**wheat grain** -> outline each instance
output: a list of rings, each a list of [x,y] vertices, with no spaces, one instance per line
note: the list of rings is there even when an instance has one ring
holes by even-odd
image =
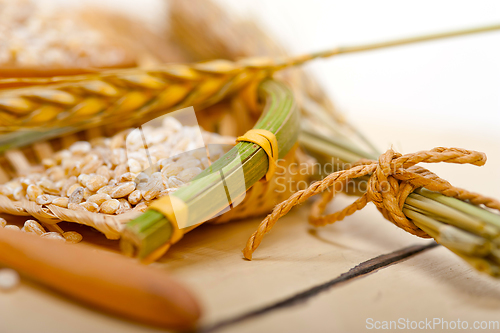
[[[180,180],[180,179],[175,176],[172,176],[168,178],[167,184],[169,188],[178,188],[184,185],[184,182]]]
[[[79,184],[84,187],[86,186],[86,183],[90,176],[90,175],[82,173],[82,174],[79,175],[77,179]]]
[[[186,183],[190,181],[195,177],[201,173],[203,171],[198,167],[190,167],[192,168],[187,168],[180,172],[177,176],[180,180]]]
[[[46,205],[52,203],[52,201],[60,197],[46,194],[43,194],[38,196],[37,197],[35,201],[35,202],[40,205]]]
[[[142,166],[140,162],[134,159],[129,159],[127,164],[128,170],[130,170],[131,173],[138,173],[142,171]]]
[[[105,193],[99,193],[91,196],[86,200],[89,202],[94,203],[98,205],[99,206],[104,202],[111,199],[110,195],[109,195]]]
[[[85,141],[78,141],[80,142],[75,142],[69,149],[69,150],[72,154],[83,155],[84,155],[90,152],[91,148],[91,144],[89,142]]]
[[[30,185],[34,185],[35,184],[33,180],[27,177],[21,177],[19,180],[20,183],[22,187],[26,190]]]
[[[66,242],[71,243],[78,243],[83,239],[82,235],[76,232],[72,231],[67,231],[69,232],[64,232],[62,235],[66,241]]]
[[[106,165],[102,165],[96,170],[96,174],[104,177],[108,181],[113,177],[113,173]]]
[[[116,214],[122,214],[128,211],[132,208],[130,203],[125,199],[123,198],[121,198],[116,200],[120,201],[119,202],[119,206],[117,212],[116,210]]]
[[[108,183],[108,179],[104,176],[100,175],[96,175],[89,177],[89,178],[86,182],[86,186],[89,190],[93,192],[97,191]]]
[[[73,191],[72,191],[70,196],[69,197],[69,204],[78,204],[82,202],[84,198],[84,188],[82,187],[75,187],[77,188]]]
[[[60,197],[53,200],[52,203],[53,204],[60,207],[65,208],[67,208],[69,203],[69,198],[65,197]]]
[[[55,183],[59,181],[64,179],[66,175],[62,167],[58,166],[54,166],[47,170],[47,172],[48,176],[51,181]],[[54,183],[55,187],[56,189],[57,187]]]
[[[134,190],[133,192],[129,194],[128,199],[128,200],[130,204],[135,206],[136,205],[141,201],[142,197],[142,192],[139,190]]]
[[[61,234],[57,232],[46,232],[44,228],[38,221],[30,219],[31,220],[26,220],[22,228],[22,229],[15,225],[8,225],[6,220],[0,217],[0,227],[12,230],[21,231],[37,235],[46,238],[60,240],[64,240],[70,243],[77,243],[81,241],[83,237],[77,232],[71,231]],[[68,199],[66,198],[58,198],[61,199]],[[79,207],[80,205],[75,204]]]
[[[86,210],[94,213],[99,211],[99,207],[96,203],[88,201],[87,201],[79,204],[81,208],[82,207]]]
[[[183,170],[183,168],[179,163],[173,162],[171,163],[169,163],[164,166],[161,171],[164,176],[166,177],[170,177],[176,175]]]
[[[122,198],[128,195],[133,191],[134,191],[136,186],[134,182],[127,182],[122,184],[121,184],[116,187],[111,194],[112,199],[113,198]]]
[[[76,211],[87,211],[86,209],[78,204],[69,202],[68,205],[68,209]]]
[[[60,188],[57,188],[56,184],[54,184],[51,180],[47,179],[44,179],[37,183],[37,184],[45,193],[55,195],[59,195],[60,193]]]
[[[107,214],[114,214],[116,213],[120,206],[120,202],[119,201],[115,199],[110,199],[112,200],[108,200],[102,203],[100,207],[100,212]]]
[[[42,234],[40,237],[54,240],[63,241],[65,242],[66,241],[64,237],[60,234],[56,232],[49,232]]]
[[[114,179],[117,180],[122,176],[120,175],[122,175],[128,171],[128,168],[126,164],[124,163],[117,165],[114,171]]]
[[[24,198],[26,194],[26,192],[22,186],[19,186],[15,188],[12,193],[15,200],[22,200],[23,196]]]
[[[39,236],[45,233],[45,230],[37,221],[33,220],[27,220],[26,222],[25,220],[24,226],[22,230],[26,232],[33,233],[39,235]]]
[[[136,177],[137,173],[127,172],[123,174],[118,178],[118,182],[128,182],[132,181],[137,178]]]
[[[146,211],[148,207],[146,203],[144,202],[142,202],[138,204],[133,208],[133,210],[141,212],[145,212]]]
[[[114,190],[115,187],[112,185],[107,185],[101,188],[97,191],[97,194],[101,194],[101,193],[110,195]]]
[[[66,192],[66,196],[69,197],[71,196],[74,191],[81,187],[81,185],[77,183],[73,183],[75,184],[70,185]]]
[[[41,162],[42,165],[46,168],[47,168],[47,169],[56,165],[56,161],[54,159],[50,158],[44,158]]]
[[[142,190],[142,195],[144,199],[144,200],[149,201],[155,199],[160,193],[164,188],[163,181],[163,176],[161,172],[157,172],[152,174],[143,191]]]
[[[84,200],[86,200],[91,196],[95,194],[95,192],[91,191],[86,187],[84,189],[83,196]]]
[[[31,200],[32,201],[36,201],[36,198],[39,196],[43,194],[43,192],[41,188],[35,185],[31,184],[32,185],[29,185],[26,191],[27,199]]]
[[[22,231],[21,230],[18,226],[14,225],[6,225],[4,228],[6,229],[18,231]]]
[[[103,161],[98,158],[98,157],[94,155],[91,160],[84,164],[81,170],[81,173],[84,174],[88,174],[95,173],[99,167],[100,167],[103,165]]]

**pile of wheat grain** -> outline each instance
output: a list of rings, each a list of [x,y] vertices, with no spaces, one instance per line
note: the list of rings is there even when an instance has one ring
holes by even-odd
[[[38,235],[44,238],[60,240],[70,243],[77,243],[81,241],[83,237],[79,233],[74,231],[60,232],[47,232],[45,229],[38,221],[30,219],[25,221],[24,225],[21,229],[16,225],[8,225],[6,220],[4,218],[0,218],[0,228],[4,228],[8,229],[21,231]]]
[[[43,3],[26,0],[0,0],[0,67],[17,67],[21,68],[44,67],[71,68],[108,67],[129,64],[133,61],[133,55],[130,51],[102,32],[93,27],[75,12],[62,11],[56,12],[45,10]]]
[[[41,166],[36,167],[27,175],[15,178],[0,186],[0,193],[16,201],[30,200],[40,205],[54,205],[68,209],[107,214],[121,214],[130,210],[145,211],[153,200],[169,194],[186,184],[211,164],[205,148],[194,149],[209,144],[214,144],[210,150],[210,159],[215,160],[224,153],[223,148],[217,144],[234,143],[234,138],[222,136],[201,130],[197,127],[183,126],[175,118],[166,117],[159,128],[142,127],[142,131],[129,129],[108,138],[101,137],[89,141],[79,141],[74,143],[67,149],[60,150],[51,157],[43,160]],[[46,233],[42,226],[33,220],[28,220],[23,229],[42,235]],[[53,232],[45,237],[59,238]],[[146,149],[142,135],[148,144]]]

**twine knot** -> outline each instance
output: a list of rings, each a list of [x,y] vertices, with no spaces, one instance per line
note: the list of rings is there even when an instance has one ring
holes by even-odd
[[[431,150],[403,155],[391,149],[380,156],[378,161],[364,160],[358,162],[348,169],[332,173],[320,181],[313,183],[306,189],[296,192],[288,199],[277,205],[269,215],[261,223],[258,229],[249,239],[243,252],[246,259],[250,259],[261,242],[264,235],[269,232],[278,219],[286,214],[295,206],[305,201],[312,196],[323,192],[322,199],[316,202],[313,206],[309,221],[312,225],[322,226],[341,220],[366,206],[369,202],[373,202],[386,219],[408,232],[420,237],[429,238],[430,236],[414,224],[403,212],[404,203],[410,193],[420,187],[462,200],[466,200],[477,205],[484,205],[490,208],[500,209],[500,202],[466,190],[454,187],[450,183],[428,170],[416,164],[421,163],[441,163],[470,164],[480,166],[484,165],[487,157],[484,153],[457,148],[448,148],[438,147]],[[333,214],[323,215],[327,205],[333,198],[337,192],[341,191],[350,180],[369,175],[366,192],[352,204]]]

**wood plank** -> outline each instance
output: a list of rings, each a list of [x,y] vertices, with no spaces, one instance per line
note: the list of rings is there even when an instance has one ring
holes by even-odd
[[[500,282],[475,271],[445,248],[439,247],[396,265],[392,266],[350,283],[338,285],[310,300],[306,303],[302,303],[233,325],[217,330],[217,332],[255,332],[262,331],[285,332],[361,332],[367,330],[367,318],[372,318],[376,321],[397,321],[402,318],[412,321],[432,320],[436,318],[450,322],[458,319],[468,321],[470,326],[475,321],[500,321],[498,314],[500,309]],[[450,330],[441,330],[441,326],[436,326],[436,330],[445,332]]]
[[[335,278],[322,284],[312,287],[275,303],[243,314],[237,317],[231,318],[221,321],[215,323],[211,326],[203,328],[201,331],[205,333],[218,331],[232,325],[239,324],[244,321],[250,320],[254,318],[258,319],[259,316],[272,315],[274,311],[283,310],[304,303],[326,291],[341,284],[353,282],[354,279],[370,274],[378,270],[386,268],[392,265],[396,265],[402,261],[438,246],[436,242],[430,242],[426,245],[416,245],[401,249],[391,253],[379,256],[361,263]]]
[[[193,287],[207,310],[203,323],[208,324],[258,308],[268,305],[315,285],[325,282],[358,264],[379,255],[397,250],[410,244],[426,244],[429,240],[421,240],[402,231],[386,221],[372,207],[347,221],[316,230],[306,224],[308,211],[305,207],[285,217],[265,239],[251,262],[242,259],[241,251],[248,237],[254,230],[259,220],[237,222],[220,226],[208,226],[192,232],[180,243],[157,265],[167,269],[184,282]],[[352,199],[344,197],[333,205],[339,207]]]

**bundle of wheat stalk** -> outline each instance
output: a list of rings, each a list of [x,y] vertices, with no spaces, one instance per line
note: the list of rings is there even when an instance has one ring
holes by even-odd
[[[109,198],[96,192],[106,186],[113,186],[110,174],[100,165],[76,179],[78,183],[68,195],[82,215],[69,220],[94,226],[100,230],[112,230],[114,239],[120,236],[123,252],[151,261],[159,257],[191,227],[180,231],[178,217],[171,214],[173,204],[178,202],[186,214],[183,223],[193,227],[226,209],[233,203],[217,191],[240,172],[244,175],[244,184],[232,197],[239,198],[248,191],[245,201],[218,219],[223,221],[264,213],[290,193],[278,195],[273,191],[272,169],[277,160],[284,158],[283,164],[305,156],[294,147],[298,141],[312,155],[321,160],[336,158],[341,161],[353,163],[362,158],[374,159],[378,155],[373,147],[338,115],[322,92],[311,87],[301,73],[283,77],[294,87],[294,93],[276,79],[280,71],[317,58],[497,29],[499,25],[481,28],[361,46],[339,48],[297,57],[280,57],[272,43],[265,42],[260,50],[270,58],[248,58],[240,60],[214,60],[191,64],[170,64],[151,69],[106,70],[75,76],[16,78],[0,80],[0,147],[6,161],[0,175],[6,181],[23,172],[32,172],[27,156],[47,154],[52,157],[52,145],[34,144],[28,154],[18,148],[37,141],[57,137],[75,137],[74,132],[90,133],[99,126],[105,125],[106,131],[113,133],[121,129],[138,125],[165,113],[188,106],[194,106],[202,124],[213,116],[216,121],[212,128],[235,128],[238,136],[253,126],[253,131],[239,139],[235,147],[195,177],[193,183],[157,200],[141,215],[129,222],[134,215],[123,214],[121,220],[110,218],[110,211],[101,207],[107,200],[113,200],[115,188]],[[374,201],[385,217],[406,230],[422,237],[432,237],[491,275],[499,275],[497,240],[500,233],[500,216],[481,207],[500,208],[497,201],[454,188],[426,170],[414,165],[419,162],[484,163],[484,156],[478,153],[455,149],[439,149],[409,156],[388,152],[377,162],[363,160],[348,170],[335,172],[309,188],[300,190],[275,208],[250,240],[245,252],[247,259],[278,218],[312,195],[333,188],[316,207],[312,219],[318,225],[335,221]],[[66,201],[63,197],[59,198],[32,196],[38,206],[28,200],[19,200],[13,195],[5,197],[4,212],[30,214],[53,224],[67,218],[53,200]],[[359,177],[370,177],[367,192],[345,211],[332,217],[321,216],[325,205],[344,182]],[[200,30],[184,22],[204,22],[181,17],[192,14],[178,2],[173,12],[174,34],[187,52],[204,54],[211,44],[196,43],[195,32]],[[118,187],[126,187],[127,202],[135,201],[133,185],[126,178]],[[216,49],[217,56],[232,59],[236,54],[222,48]],[[36,192],[35,185],[25,181],[19,191]],[[100,188],[87,184],[91,177],[100,178]],[[95,160],[86,155],[82,160],[84,167]],[[256,200],[265,203],[258,209],[247,209],[255,205]],[[254,41],[258,44],[262,35],[256,31]],[[70,177],[71,168],[63,169],[64,176]],[[427,187],[443,194],[430,193],[421,187]],[[380,180],[386,180],[391,186],[386,189]],[[98,193],[100,205],[93,202]],[[364,142],[361,148],[356,142]]]

